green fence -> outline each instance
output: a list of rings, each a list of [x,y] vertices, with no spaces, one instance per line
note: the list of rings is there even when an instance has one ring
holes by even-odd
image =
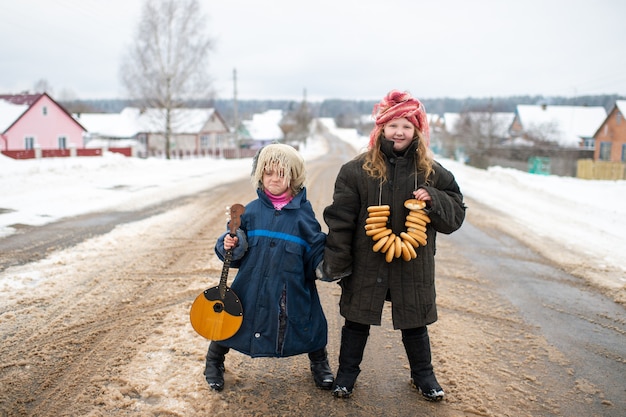
[[[528,161],[528,172],[530,173],[542,175],[550,175],[551,171],[550,164],[550,157],[530,157]]]

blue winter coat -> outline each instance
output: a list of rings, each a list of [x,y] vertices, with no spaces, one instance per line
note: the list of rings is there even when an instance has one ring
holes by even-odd
[[[231,266],[239,269],[231,287],[242,303],[243,311],[243,321],[240,329],[234,336],[218,343],[253,357],[283,357],[316,351],[327,346],[327,323],[317,291],[315,270],[323,257],[326,236],[315,217],[311,204],[306,198],[306,192],[304,188],[291,202],[280,210],[276,210],[263,191],[257,190],[259,198],[249,203],[241,217],[240,243],[237,248],[244,247],[246,242],[241,242],[242,236],[247,243],[247,251],[238,259],[238,250],[234,251]],[[223,241],[225,234],[217,240],[215,251],[220,259],[224,259]]]

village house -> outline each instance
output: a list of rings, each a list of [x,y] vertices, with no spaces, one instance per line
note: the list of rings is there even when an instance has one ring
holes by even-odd
[[[242,147],[253,149],[257,150],[269,144],[284,141],[284,133],[280,126],[283,116],[283,110],[268,110],[262,113],[254,114],[250,120],[243,120],[241,132],[244,132],[244,137],[240,138]]]
[[[600,125],[606,117],[606,110],[601,106],[576,106],[544,105],[517,105],[515,113],[515,117],[510,127],[509,132],[513,140],[522,140],[534,145],[551,145],[563,148],[594,149],[595,145],[594,134]]]
[[[431,146],[434,150],[443,154],[453,156],[459,160],[467,161],[469,153],[476,150],[483,152],[487,149],[501,144],[508,140],[509,136],[508,130],[514,118],[514,113],[508,112],[470,112],[458,113],[446,112],[437,122],[439,126],[435,131],[431,130]]]
[[[75,150],[84,148],[84,136],[86,129],[76,120],[59,104],[46,93],[35,94],[0,95],[0,146],[3,154],[16,158],[33,158],[37,156],[70,156]]]
[[[596,144],[594,156],[594,160],[599,161],[606,161],[626,163],[626,100],[618,100],[606,118],[601,124],[593,136]]]
[[[84,113],[74,116],[89,130],[87,147],[114,146],[122,141],[134,140],[138,148],[138,156],[164,156],[166,151],[165,134],[165,109],[143,109],[132,107],[127,107],[117,114]],[[234,150],[235,146],[232,135],[225,121],[215,108],[182,108],[172,110],[171,116],[170,148],[172,157],[181,158],[192,156],[221,156],[226,149]]]

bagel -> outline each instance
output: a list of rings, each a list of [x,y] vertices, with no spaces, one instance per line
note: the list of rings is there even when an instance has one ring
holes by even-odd
[[[408,248],[409,244],[403,241],[401,241],[401,243],[402,257],[404,261],[408,261],[412,259],[411,256],[411,254]]]
[[[395,245],[393,245],[387,250],[386,254],[385,259],[387,263],[391,263],[394,258],[395,252]],[[395,239],[392,240],[395,242]]]
[[[427,241],[427,237],[425,233],[419,233],[419,231],[407,231],[406,233],[408,234],[421,244],[421,246],[426,246]]]
[[[377,241],[381,239],[382,237],[390,235],[392,232],[392,230],[390,229],[386,229],[381,231],[377,234],[372,236],[372,240]]]
[[[366,224],[379,223],[385,223],[388,221],[388,217],[386,216],[377,216],[375,217],[368,217],[366,220]]]
[[[424,239],[427,239],[427,235],[425,231],[420,230],[412,228],[408,228],[410,229],[407,229],[407,233],[409,233],[412,237],[416,236],[420,237]]]
[[[407,231],[412,229],[415,230],[418,230],[425,233],[427,228],[427,226],[425,225],[414,223],[413,223],[412,227],[408,227]]]
[[[411,228],[407,228],[407,233],[412,232],[413,234],[417,234],[422,236],[425,238],[426,234],[426,231],[422,229],[418,229],[410,227]]]
[[[389,236],[383,236],[381,239],[376,242],[373,246],[373,251],[376,252],[380,251],[388,240],[389,240]]]
[[[365,230],[370,230],[375,229],[382,228],[386,227],[386,223],[373,223],[371,224],[367,224],[364,226]]]
[[[422,211],[418,211],[412,210],[409,214],[409,216],[414,217],[416,217],[421,219],[427,223],[430,223],[430,218],[426,213]]]
[[[421,200],[413,199],[409,199],[404,202],[404,206],[410,210],[415,210],[422,209],[426,207],[426,202]]]
[[[419,242],[414,238],[407,233],[406,232],[402,232],[400,235],[403,239],[409,243],[413,247],[417,247],[419,246]]]
[[[396,236],[395,243],[395,253],[394,257],[397,258],[398,258],[401,256],[402,252],[402,247],[401,245],[402,241],[400,237],[398,236]]]
[[[417,217],[409,214],[409,215],[406,216],[406,220],[409,222],[411,222],[419,224],[423,224],[424,226],[427,224],[426,220],[421,217]]]
[[[409,250],[411,257],[411,259],[413,259],[417,258],[417,252],[416,252],[414,247],[409,243],[405,242],[406,245],[408,250]]]
[[[371,206],[367,207],[367,211],[371,213],[374,212],[382,211],[386,211],[390,210],[390,206],[388,205],[379,205],[377,206]]]
[[[425,225],[408,221],[404,223],[407,228],[412,228],[419,229],[423,226]]]
[[[395,242],[395,234],[392,233],[389,237],[387,241],[383,247],[382,246],[381,252],[386,253],[390,248]]]
[[[387,230],[391,230],[384,227],[375,229],[367,230],[366,231],[366,235],[369,236],[374,236],[378,234]],[[375,240],[377,240],[376,238]]]

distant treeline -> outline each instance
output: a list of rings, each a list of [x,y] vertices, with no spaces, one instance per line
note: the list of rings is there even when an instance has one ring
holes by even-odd
[[[588,106],[602,106],[609,112],[613,107],[616,100],[624,100],[626,97],[617,95],[596,95],[592,96],[562,97],[527,96],[515,96],[492,98],[442,98],[422,99],[428,113],[442,115],[446,113],[457,113],[473,111],[514,112],[517,105],[522,104],[534,104]],[[340,120],[348,120],[363,115],[370,114],[377,101],[369,101],[334,99],[328,99],[321,102],[307,102],[288,100],[237,100],[237,113],[239,120],[250,119],[253,114],[272,109],[278,109],[288,112],[295,112],[301,109],[304,103],[313,117],[328,117]],[[97,112],[116,113],[121,111],[124,107],[133,106],[133,101],[118,99],[100,99],[98,100],[80,100],[62,103],[70,112]],[[188,103],[190,107],[215,107],[228,123],[232,124],[234,120],[234,103],[232,99],[219,99],[215,100],[200,100]]]

